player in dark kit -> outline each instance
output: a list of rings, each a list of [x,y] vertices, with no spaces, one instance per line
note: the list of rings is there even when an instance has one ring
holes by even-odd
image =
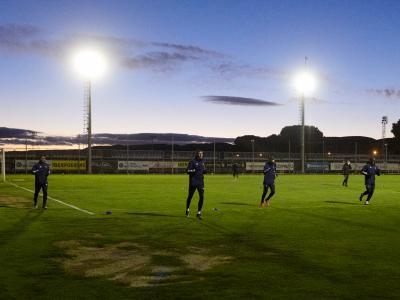
[[[351,166],[350,161],[346,161],[348,162],[345,162],[342,168],[342,172],[344,176],[344,179],[342,183],[342,186],[346,186],[347,188],[348,184],[348,181],[349,175],[351,171],[352,167]]]
[[[50,168],[48,164],[46,162],[46,157],[42,155],[39,161],[39,162],[34,165],[32,169],[32,172],[35,176],[35,183],[34,204],[34,208],[38,208],[38,196],[41,189],[42,189],[43,195],[43,200],[42,207],[43,209],[47,209],[47,197],[48,183],[47,178],[50,173]]]
[[[261,199],[260,208],[264,207],[264,203],[265,204],[267,208],[270,204],[270,201],[271,197],[275,194],[275,179],[277,176],[276,169],[276,165],[274,160],[270,158],[266,163],[265,163],[263,171],[264,175],[263,188],[263,193]],[[269,188],[271,189],[270,193],[265,202],[264,200]]]
[[[203,151],[197,151],[194,159],[190,161],[188,165],[187,172],[189,175],[189,188],[188,195],[186,203],[186,217],[190,216],[189,215],[189,209],[192,197],[197,189],[199,195],[198,210],[197,215],[196,215],[198,219],[202,219],[201,211],[202,209],[204,198],[204,175],[206,171],[205,165],[202,159],[203,157]]]
[[[234,163],[232,166],[233,177],[237,179],[239,175],[239,167],[237,163]]]
[[[380,175],[380,170],[375,164],[375,159],[371,158],[363,168],[361,172],[365,177],[365,181],[366,191],[361,194],[359,198],[360,201],[362,201],[363,196],[368,195],[366,202],[365,200],[365,205],[368,205],[371,198],[374,192],[375,186],[375,175],[381,176]]]

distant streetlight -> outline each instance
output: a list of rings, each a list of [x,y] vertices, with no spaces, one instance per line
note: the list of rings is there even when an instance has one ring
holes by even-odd
[[[254,173],[254,160],[255,162],[254,153],[254,144],[255,140],[253,139],[251,139],[252,147],[252,164],[253,166],[252,167]]]
[[[372,152],[375,157],[378,153],[378,151],[377,150],[373,150],[373,152]]]
[[[88,162],[87,173],[90,174],[92,173],[92,129],[91,106],[91,82],[103,76],[106,70],[106,59],[100,51],[93,49],[88,48],[84,49],[81,49],[74,54],[72,59],[72,63],[74,68],[78,74],[86,83],[85,102],[86,100],[87,118],[86,122],[87,124],[87,135],[88,151],[87,158]]]
[[[386,143],[384,144],[385,148],[385,164],[387,164],[388,160],[388,144]]]
[[[214,138],[214,175],[215,173],[215,161],[216,157],[215,156],[216,154],[215,149],[216,151],[215,140]]]
[[[305,171],[305,111],[305,98],[311,94],[315,90],[316,86],[316,80],[312,73],[308,71],[304,70],[296,75],[294,81],[294,85],[296,89],[300,94],[301,102],[301,142],[301,172],[304,173]],[[305,58],[305,62],[307,62],[307,58]]]

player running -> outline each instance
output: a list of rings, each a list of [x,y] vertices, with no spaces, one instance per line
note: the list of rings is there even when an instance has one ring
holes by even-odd
[[[275,161],[271,158],[265,163],[263,171],[264,175],[263,188],[263,193],[261,199],[260,208],[269,206],[271,197],[275,194],[275,178],[277,177]],[[267,194],[269,188],[271,189],[270,193],[266,199],[266,201],[264,201],[265,197]]]
[[[187,218],[189,215],[189,209],[192,197],[197,188],[199,196],[197,218],[201,220],[202,216],[201,212],[203,204],[204,198],[204,175],[206,171],[205,165],[202,159],[203,157],[203,151],[197,151],[194,159],[190,161],[188,165],[187,172],[189,175],[189,187],[188,196],[186,202],[186,211],[185,213]]]
[[[47,209],[47,197],[48,183],[47,178],[50,173],[50,168],[46,161],[46,157],[42,155],[39,161],[39,162],[35,164],[32,168],[32,172],[35,176],[35,183],[34,204],[34,209],[38,208],[38,196],[41,189],[42,189],[43,195],[43,200],[42,207],[43,209]]]
[[[375,186],[375,175],[381,176],[380,175],[380,170],[375,164],[375,160],[374,158],[370,158],[370,159],[367,163],[363,168],[361,172],[365,177],[365,181],[366,191],[362,193],[361,194],[359,198],[360,201],[362,201],[363,196],[368,195],[368,196],[365,202],[365,205],[368,205],[371,198],[374,192]]]

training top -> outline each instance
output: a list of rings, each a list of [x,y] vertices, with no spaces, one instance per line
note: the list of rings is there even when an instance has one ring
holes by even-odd
[[[350,174],[350,172],[352,168],[350,164],[346,163],[343,165],[342,171],[344,175],[346,175]]]
[[[264,185],[273,184],[275,184],[274,183],[276,176],[276,164],[272,162],[266,162],[264,166],[263,172],[264,174]]]
[[[204,164],[203,160],[195,158],[190,161],[188,166],[187,168],[187,172],[189,175],[189,185],[193,186],[204,187],[204,175],[202,175],[206,173],[206,167]]]
[[[363,168],[361,172],[365,177],[365,185],[371,185],[375,184],[375,175],[381,176],[380,175],[380,170],[376,165],[366,164]]]
[[[37,162],[32,168],[32,172],[35,176],[35,182],[39,184],[47,184],[47,178],[50,173],[50,168],[48,164],[44,162]]]

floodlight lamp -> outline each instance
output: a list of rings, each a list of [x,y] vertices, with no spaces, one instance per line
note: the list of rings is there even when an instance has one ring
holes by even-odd
[[[92,80],[100,78],[105,72],[106,68],[106,62],[105,58],[102,53],[94,49],[82,49],[76,52],[73,58],[73,66],[79,75],[86,80]]]
[[[294,85],[297,91],[298,91],[304,95],[306,95],[314,91],[317,85],[315,77],[310,72],[305,71],[298,73],[295,77],[294,81]]]

